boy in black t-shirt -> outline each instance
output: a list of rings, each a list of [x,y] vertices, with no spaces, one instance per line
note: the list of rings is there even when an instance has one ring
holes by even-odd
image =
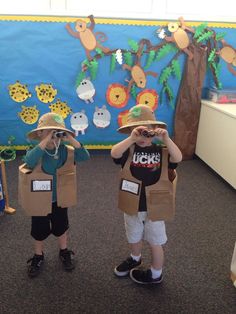
[[[159,219],[156,208],[160,199],[147,197],[147,195],[155,195],[159,188],[161,182],[169,182],[161,187],[169,195],[167,190],[173,188],[172,184],[168,179],[168,170],[175,169],[177,165],[182,159],[182,155],[179,149],[170,138],[166,129],[166,125],[162,122],[156,121],[154,114],[148,106],[144,105],[138,105],[130,109],[127,120],[127,124],[118,129],[120,132],[129,134],[128,138],[113,146],[111,152],[114,162],[122,166],[120,187],[119,194],[119,207],[124,213],[125,227],[128,242],[131,248],[131,256],[114,268],[114,273],[119,277],[123,277],[129,275],[132,280],[141,284],[159,283],[163,280],[162,270],[164,259],[164,254],[162,246],[167,240],[164,221]],[[152,255],[152,260],[150,268],[144,270],[137,268],[141,263],[141,258],[142,240],[146,240],[150,244]],[[153,143],[154,138],[161,140],[166,147],[168,154],[162,145],[158,145]]]

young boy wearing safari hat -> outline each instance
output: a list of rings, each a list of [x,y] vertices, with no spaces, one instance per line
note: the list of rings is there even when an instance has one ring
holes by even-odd
[[[35,277],[40,273],[44,259],[43,242],[51,233],[58,238],[59,246],[59,257],[65,270],[70,271],[74,269],[75,265],[71,256],[74,252],[67,248],[67,231],[69,227],[67,208],[77,204],[76,167],[75,163],[89,159],[89,152],[76,140],[73,132],[65,127],[65,123],[60,115],[53,113],[46,113],[40,117],[37,128],[28,133],[28,139],[40,141],[32,150],[28,151],[25,157],[25,163],[19,167],[19,202],[28,215],[32,216],[31,227],[31,235],[34,240],[34,256],[28,260],[29,265],[28,272],[28,277]],[[65,145],[66,142],[71,145]]]
[[[134,282],[141,284],[158,284],[162,282],[163,278],[162,270],[164,261],[164,252],[162,246],[166,243],[167,239],[165,227],[165,220],[173,219],[175,200],[175,190],[176,174],[174,170],[182,159],[181,151],[169,137],[166,124],[156,120],[155,116],[150,107],[143,105],[137,105],[129,110],[128,116],[126,124],[119,128],[118,131],[128,135],[128,137],[114,146],[111,151],[111,155],[115,163],[121,165],[118,206],[124,213],[124,220],[127,239],[130,246],[131,253],[128,258],[115,267],[114,272],[118,277],[123,277],[129,275]],[[151,247],[152,258],[150,267],[146,268],[140,268],[142,261],[142,242],[144,239]],[[153,143],[155,139],[161,140],[163,145]]]

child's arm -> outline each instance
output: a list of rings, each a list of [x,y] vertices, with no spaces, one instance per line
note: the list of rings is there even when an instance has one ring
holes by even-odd
[[[34,147],[34,148],[29,151],[27,151],[26,156],[25,155],[24,160],[27,165],[30,169],[33,169],[38,163],[42,156],[43,156],[44,152],[39,146],[40,145],[38,145]]]
[[[66,139],[75,149],[75,161],[85,161],[89,159],[90,157],[89,153],[86,148],[83,147],[80,142],[75,139],[71,134],[67,133]]]
[[[29,168],[33,169],[38,163],[42,157],[44,153],[45,147],[46,149],[47,144],[51,139],[53,132],[54,131],[50,131],[46,137],[41,140],[39,144],[37,145],[31,150],[27,152],[25,157],[24,160]]]
[[[165,129],[159,128],[155,129],[155,130],[157,137],[163,141],[163,142],[167,147],[170,157],[169,161],[173,163],[179,163],[182,159],[182,154],[180,150],[177,146],[170,138],[167,130]]]
[[[130,146],[134,144],[141,135],[140,134],[139,130],[144,128],[145,127],[141,126],[132,130],[132,131],[129,137],[113,146],[111,150],[111,156],[116,159],[121,158],[123,154]]]

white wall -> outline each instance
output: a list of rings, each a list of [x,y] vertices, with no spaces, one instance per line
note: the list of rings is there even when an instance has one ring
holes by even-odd
[[[163,20],[176,20],[179,16],[183,16],[185,20],[202,21],[215,21],[236,22],[236,9],[235,0],[225,0],[221,2],[213,0],[197,0],[195,1],[187,0],[116,0],[118,1],[111,0],[0,0],[0,15],[45,15],[70,16],[85,17],[92,14],[96,17],[121,18],[146,19]]]

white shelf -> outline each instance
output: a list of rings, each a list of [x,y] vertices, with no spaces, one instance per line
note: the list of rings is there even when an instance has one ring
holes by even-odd
[[[195,153],[198,156],[215,171],[231,185],[236,189],[236,104],[218,104],[203,99],[201,103],[201,108]]]

